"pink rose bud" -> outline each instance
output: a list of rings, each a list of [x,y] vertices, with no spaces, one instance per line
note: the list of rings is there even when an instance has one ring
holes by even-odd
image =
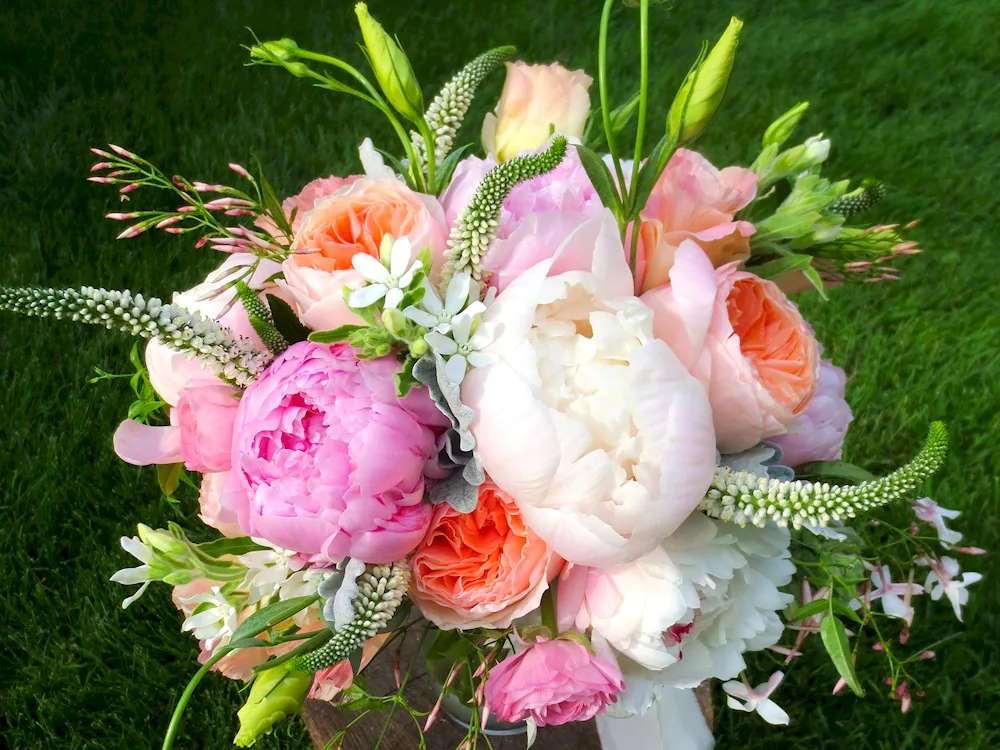
[[[593,654],[580,642],[569,640],[539,640],[522,651],[504,660],[490,670],[485,689],[486,703],[500,720],[506,722],[519,722],[531,717],[538,727],[589,720],[617,701],[618,694],[624,690],[624,681],[618,666],[604,658]]]

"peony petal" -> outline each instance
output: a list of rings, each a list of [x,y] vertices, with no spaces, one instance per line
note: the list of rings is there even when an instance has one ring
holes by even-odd
[[[139,466],[154,464],[174,464],[182,461],[180,428],[173,426],[159,427],[142,424],[132,419],[127,419],[122,422],[114,433],[113,441],[115,453],[125,462]]]

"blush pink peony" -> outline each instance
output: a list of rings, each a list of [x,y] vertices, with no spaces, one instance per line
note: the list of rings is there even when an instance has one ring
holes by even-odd
[[[590,720],[616,701],[616,697],[625,687],[620,668],[604,657],[592,654],[583,644],[574,640],[540,640],[493,667],[489,673],[485,690],[486,703],[493,714],[503,722],[519,722],[531,717],[538,727]]]
[[[686,239],[678,249],[669,277],[671,283],[643,294],[642,299],[654,312],[654,331],[706,387],[713,412],[718,449],[724,453],[738,452],[755,445],[762,440],[783,433],[808,407],[816,388],[820,360],[818,343],[797,309],[773,283],[737,269],[737,262],[716,269],[697,243]]]
[[[219,472],[207,472],[202,475],[199,493],[199,504],[200,508],[199,517],[205,524],[214,528],[226,537],[235,538],[244,536],[236,520],[235,514],[224,510],[220,503],[222,492],[229,474],[228,470]]]
[[[424,537],[432,514],[431,506],[423,502],[425,462],[437,453],[436,437],[446,423],[423,388],[401,399],[396,396],[393,378],[400,365],[392,358],[358,360],[349,344],[325,345],[302,341],[290,347],[246,390],[237,413],[231,472],[221,500],[223,507],[233,511],[246,535],[266,538],[270,543],[310,556],[317,561],[338,561],[348,556],[370,563],[387,563],[408,555]]]
[[[850,406],[845,399],[846,376],[843,370],[828,360],[821,360],[816,392],[808,407],[783,435],[773,437],[772,441],[781,447],[784,453],[783,464],[794,467],[814,461],[830,461],[841,459],[843,445],[849,426],[853,418]]]
[[[667,283],[676,251],[684,240],[694,240],[716,267],[735,260],[745,260],[750,255],[749,240],[755,229],[749,222],[734,220],[734,214],[752,201],[756,194],[757,176],[751,170],[733,166],[719,170],[697,152],[678,148],[657,182],[641,214],[642,219],[637,274],[641,290],[646,291]]]

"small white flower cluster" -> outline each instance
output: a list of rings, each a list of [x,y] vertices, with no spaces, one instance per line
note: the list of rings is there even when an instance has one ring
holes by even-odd
[[[413,261],[413,249],[408,238],[393,239],[390,235],[385,235],[380,246],[381,261],[363,253],[358,253],[353,256],[352,265],[369,284],[352,291],[348,298],[348,305],[353,308],[364,308],[384,299],[384,309],[397,309],[405,294],[413,282],[415,274],[424,266],[419,259]]]
[[[222,593],[219,586],[213,586],[210,591],[189,597],[180,597],[180,602],[193,610],[191,615],[186,618],[181,628],[182,632],[193,631],[193,635],[199,640],[204,642],[206,652],[213,652],[217,646],[227,646],[238,625],[237,610]]]
[[[0,308],[40,317],[51,317],[102,325],[144,338],[156,338],[173,349],[217,363],[221,368],[220,375],[237,386],[246,387],[264,370],[274,357],[270,352],[257,350],[250,341],[238,337],[215,321],[153,297],[147,300],[140,294],[133,296],[129,290],[111,291],[90,287],[78,289],[0,288]]]
[[[237,558],[248,570],[238,589],[247,592],[247,606],[268,601],[276,596],[283,600],[316,594],[321,583],[331,575],[331,571],[323,568],[305,567],[296,561],[296,552],[271,545],[266,540],[253,539],[260,544],[270,546],[269,550],[258,550],[241,555]],[[304,610],[293,616],[299,626],[309,615],[309,610]]]

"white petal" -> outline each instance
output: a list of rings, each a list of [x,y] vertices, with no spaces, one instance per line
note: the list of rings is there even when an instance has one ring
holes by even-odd
[[[412,305],[402,311],[403,315],[410,320],[419,325],[428,328],[434,328],[438,323],[438,319],[433,315]]]
[[[388,290],[385,296],[385,301],[384,305],[385,309],[393,309],[397,308],[403,298],[404,294],[400,288],[396,287]]]
[[[359,149],[359,156],[365,173],[368,177],[379,178],[397,178],[390,167],[386,166],[383,156],[375,150],[371,138],[365,138]]]
[[[465,314],[472,316],[480,315],[487,310],[487,306],[483,302],[477,301],[471,304],[462,311]]]
[[[363,277],[371,281],[378,282],[385,282],[390,276],[390,272],[380,261],[365,253],[356,253],[352,259],[352,265]]]
[[[483,349],[493,342],[496,328],[496,323],[481,323],[472,336],[469,341],[471,347],[475,349]],[[462,315],[465,316],[464,312]]]
[[[142,562],[147,564],[151,562],[153,557],[151,549],[144,544],[138,537],[122,537],[120,541],[122,548],[130,554],[138,559]]]
[[[773,701],[767,700],[756,706],[757,713],[768,723],[774,725],[788,725],[790,720],[788,714],[776,704]]]
[[[455,317],[452,322],[453,326],[453,338],[459,344],[463,344],[468,343],[472,326],[474,321],[472,316],[462,314]]]
[[[182,631],[194,630],[216,626],[221,622],[220,614],[215,607],[191,616],[185,620],[182,626]]]
[[[747,700],[749,697],[748,691],[745,685],[739,681],[730,681],[723,684],[723,688],[724,692],[731,696]]]
[[[392,248],[390,259],[390,271],[392,275],[398,277],[405,273],[412,259],[412,247],[410,241],[404,237],[396,240]]]
[[[136,567],[121,569],[114,574],[110,579],[111,581],[125,585],[131,585],[148,583],[150,569],[148,565],[144,565]]]
[[[371,284],[351,292],[348,301],[349,306],[353,308],[362,308],[370,306],[385,296],[388,290],[384,284],[378,283],[376,284]]]
[[[438,294],[433,285],[428,279],[425,279],[423,285],[425,291],[425,295],[421,302],[422,306],[431,313],[436,315],[445,309]]]
[[[497,355],[483,353],[478,351],[468,353],[467,358],[469,365],[476,368],[483,367],[499,363],[500,359]]]
[[[429,344],[434,351],[446,356],[457,353],[458,349],[456,342],[452,339],[434,331],[424,335],[424,340]]]
[[[727,696],[727,706],[731,709],[740,711],[749,712],[753,710],[748,706],[743,704],[731,696]]]
[[[448,359],[445,368],[445,372],[449,380],[456,385],[460,385],[464,379],[467,368],[467,361],[464,356],[456,354]]]
[[[125,609],[132,603],[138,599],[146,590],[149,584],[148,580],[133,594],[125,599],[122,603],[122,608]]]
[[[412,267],[400,276],[398,276],[398,286],[405,289],[409,287],[413,280],[414,274],[424,266],[421,261],[418,260],[413,263]]]
[[[454,315],[462,311],[469,297],[471,285],[471,275],[463,272],[455,275],[448,284],[446,295],[445,309]]]

